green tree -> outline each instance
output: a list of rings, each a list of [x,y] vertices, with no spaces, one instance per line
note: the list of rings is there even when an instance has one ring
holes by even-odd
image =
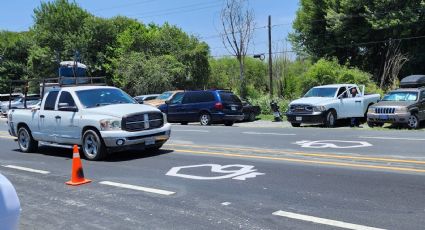
[[[147,57],[144,53],[134,52],[120,59],[120,64],[116,71],[119,81],[115,83],[131,95],[135,95],[155,93],[162,92],[168,90],[175,89],[176,82],[181,81],[181,78],[184,78],[184,65],[181,63],[174,57],[170,55],[157,56],[153,57]]]
[[[386,74],[385,68],[387,68],[390,59],[400,54],[402,58],[395,63],[402,66],[404,57],[409,58],[409,62],[402,69],[402,75],[410,73],[421,73],[425,72],[424,58],[425,44],[421,36],[425,36],[425,26],[423,22],[425,18],[425,6],[421,0],[403,1],[359,0],[301,0],[293,26],[295,31],[290,37],[294,47],[300,53],[305,52],[309,54],[315,59],[337,57],[340,64],[348,63],[373,74],[375,81],[380,81],[383,77],[385,81],[393,80],[384,75],[398,75],[397,67],[390,73]]]

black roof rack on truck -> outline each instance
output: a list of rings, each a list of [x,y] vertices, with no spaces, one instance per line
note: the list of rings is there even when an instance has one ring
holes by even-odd
[[[71,87],[80,86],[84,85],[103,86],[107,85],[105,77],[59,77],[55,78],[36,79],[20,80],[13,80],[9,82],[10,94],[11,95],[17,87],[22,87],[21,93],[23,91],[24,101],[24,108],[27,109],[26,100],[29,88],[31,83],[39,85],[40,89],[40,98],[43,98],[44,94],[49,91],[54,89],[58,89],[64,87]],[[11,100],[9,100],[9,110],[11,107]]]

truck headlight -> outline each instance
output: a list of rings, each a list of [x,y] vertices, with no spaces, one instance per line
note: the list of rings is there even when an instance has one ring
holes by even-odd
[[[313,112],[321,112],[326,111],[326,107],[324,106],[314,106],[313,108]]]
[[[120,130],[121,128],[121,120],[107,119],[104,119],[100,120],[100,126],[102,131]]]
[[[374,113],[375,112],[375,108],[371,107],[369,107],[367,113]]]
[[[395,110],[396,113],[407,113],[408,111],[407,107],[396,107]]]
[[[164,124],[168,123],[167,116],[165,113],[161,113],[163,114],[163,122]]]

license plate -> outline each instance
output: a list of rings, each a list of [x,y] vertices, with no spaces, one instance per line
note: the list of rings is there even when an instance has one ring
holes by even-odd
[[[381,120],[388,120],[389,118],[389,116],[387,115],[380,115],[379,118]]]
[[[236,110],[236,107],[235,106],[231,106],[231,110],[234,111]]]
[[[296,119],[296,121],[302,121],[302,117],[297,116]]]
[[[146,138],[145,141],[145,145],[151,145],[155,144],[155,138]]]

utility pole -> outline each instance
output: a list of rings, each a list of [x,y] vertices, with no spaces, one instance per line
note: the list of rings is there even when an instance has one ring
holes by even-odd
[[[273,94],[272,73],[272,52],[271,35],[271,17],[269,14],[268,19],[268,34],[269,52],[269,61],[268,59],[269,65],[269,72],[270,90],[270,96],[271,100],[273,98]]]

